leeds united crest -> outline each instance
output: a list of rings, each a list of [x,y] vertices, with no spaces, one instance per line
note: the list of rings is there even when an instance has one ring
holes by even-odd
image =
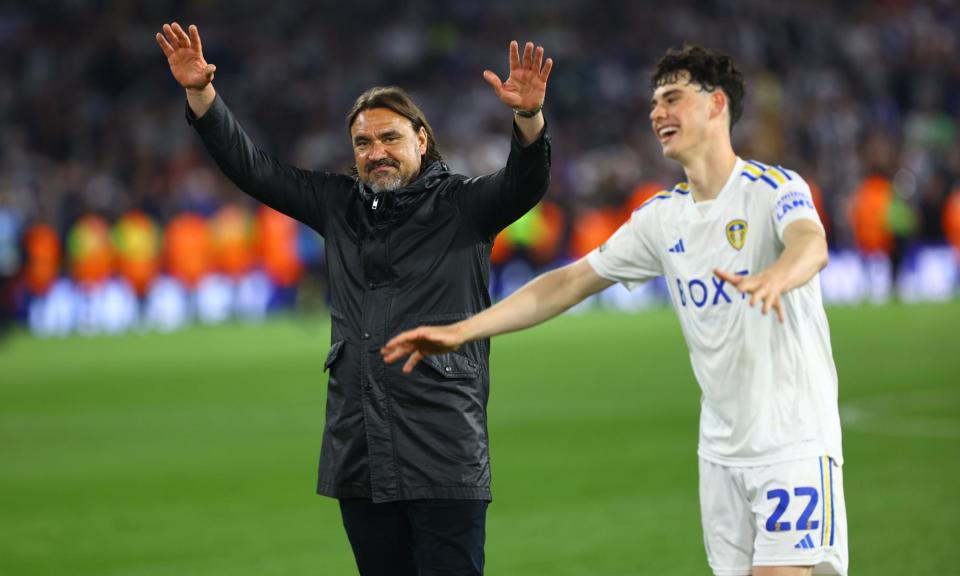
[[[743,246],[745,241],[747,230],[747,224],[745,220],[737,219],[728,223],[726,227],[726,236],[731,245],[737,250],[740,250]]]

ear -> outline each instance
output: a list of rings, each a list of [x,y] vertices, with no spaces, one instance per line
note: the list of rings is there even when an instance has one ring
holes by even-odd
[[[727,108],[727,98],[725,93],[721,88],[716,88],[710,95],[710,117],[714,118],[723,114],[725,108]]]
[[[428,137],[425,128],[421,126],[417,134],[418,149],[421,156],[425,154],[427,150]]]

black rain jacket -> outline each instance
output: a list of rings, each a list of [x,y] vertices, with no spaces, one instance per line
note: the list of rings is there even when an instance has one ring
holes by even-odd
[[[222,171],[244,192],[273,208],[308,225],[324,237],[331,299],[332,343],[323,367],[329,371],[325,427],[319,464],[318,493],[336,498],[367,497],[376,502],[423,498],[490,499],[490,463],[486,411],[489,389],[489,339],[469,343],[456,353],[427,357],[408,376],[401,372],[402,362],[386,366],[378,352],[384,343],[402,330],[425,324],[448,324],[476,314],[489,306],[489,257],[494,236],[540,201],[549,185],[550,143],[546,130],[534,143],[522,148],[515,129],[506,168],[475,179],[451,173],[442,162],[432,162],[409,186],[376,196],[353,176],[305,170],[283,165],[254,145],[218,95],[211,109],[198,120],[187,107],[187,118]]]

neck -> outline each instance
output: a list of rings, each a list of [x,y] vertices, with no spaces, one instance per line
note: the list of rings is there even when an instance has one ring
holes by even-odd
[[[719,145],[705,145],[688,157],[681,160],[694,200],[698,202],[712,200],[717,197],[728,180],[737,160],[736,156],[728,140]]]

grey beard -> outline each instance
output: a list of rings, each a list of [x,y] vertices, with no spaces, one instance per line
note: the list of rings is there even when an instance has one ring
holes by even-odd
[[[395,176],[387,179],[374,180],[370,178],[366,183],[370,190],[377,194],[385,192],[393,191],[399,188],[403,185],[402,179],[399,174]]]

